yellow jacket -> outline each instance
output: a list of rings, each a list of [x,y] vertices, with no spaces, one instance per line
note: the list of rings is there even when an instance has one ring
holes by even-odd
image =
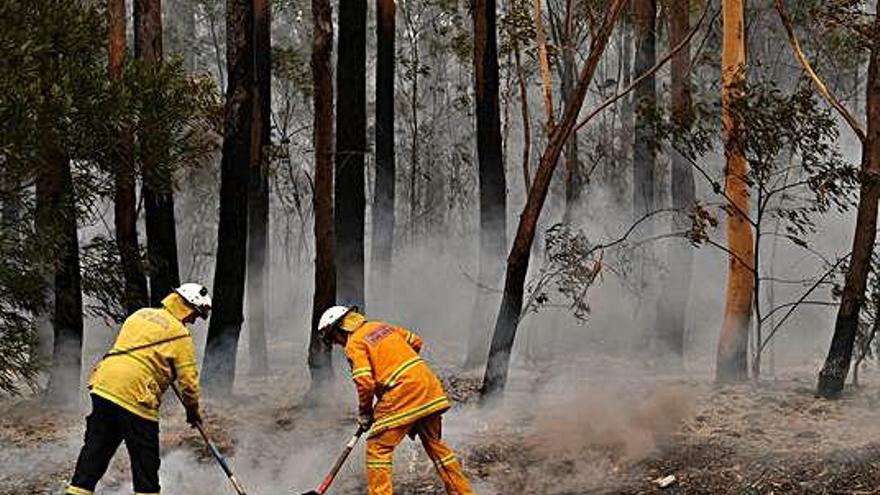
[[[411,331],[379,321],[364,321],[363,316],[350,312],[342,326],[357,325],[346,344],[345,351],[352,369],[352,377],[358,392],[360,413],[365,414],[372,413],[374,421],[369,436],[376,435],[388,429],[411,424],[429,415],[447,410],[450,406],[440,381],[418,354],[422,346],[422,340]],[[374,395],[377,400],[374,407],[373,402]]]
[[[143,418],[158,422],[159,408],[163,394],[176,375],[185,406],[198,408],[200,395],[198,372],[196,366],[194,342],[189,331],[182,322],[192,311],[177,293],[172,293],[162,301],[163,309],[145,308],[137,311],[125,321],[113,347],[98,364],[94,370],[89,381],[89,388],[92,393],[108,400]]]

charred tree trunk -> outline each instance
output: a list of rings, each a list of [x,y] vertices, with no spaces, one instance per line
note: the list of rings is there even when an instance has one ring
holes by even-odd
[[[311,67],[314,92],[313,98],[314,110],[313,137],[315,153],[314,190],[313,199],[315,247],[314,291],[308,361],[313,390],[326,383],[332,375],[331,351],[317,335],[318,323],[323,312],[336,303],[336,280],[333,205],[333,82],[332,57],[333,37],[332,8],[329,0],[312,0],[313,36]]]
[[[876,15],[874,22],[875,36],[870,56],[866,92],[867,134],[863,142],[860,193],[852,253],[830,348],[823,367],[819,375],[818,392],[822,397],[837,398],[843,389],[849,369],[862,306],[864,302],[867,280],[876,236],[878,200],[880,200],[880,51],[876,36],[880,34],[880,15]]]
[[[170,172],[162,169],[156,155],[162,151],[151,145],[150,133],[157,132],[162,123],[149,119],[142,124],[143,130],[139,138],[143,151],[143,182],[142,193],[146,222],[147,251],[150,269],[150,304],[156,306],[180,283],[178,262],[174,208],[173,181]],[[135,56],[147,66],[154,66],[160,64],[162,57],[162,41],[161,0],[134,0],[135,46]]]
[[[689,243],[670,247],[668,258],[668,273],[657,309],[659,340],[662,354],[668,356],[671,363],[680,367],[684,353],[685,322],[690,293],[693,264],[693,249]],[[671,108],[672,122],[677,132],[686,135],[692,127],[693,119],[690,75],[690,49],[687,43],[671,60]],[[670,152],[672,159],[671,182],[672,204],[675,211],[673,219],[673,231],[683,231],[689,228],[689,211],[695,200],[695,188],[693,171],[688,160],[673,148]],[[669,15],[669,45],[674,48],[685,40],[689,31],[689,0],[671,0]]]
[[[552,176],[563,148],[571,135],[587,91],[616,21],[626,0],[614,0],[609,7],[602,24],[592,39],[589,55],[580,74],[574,95],[565,109],[562,118],[551,134],[549,142],[542,156],[524,208],[521,214],[514,242],[507,259],[507,269],[501,305],[495,326],[481,392],[484,397],[501,391],[505,386],[508,374],[510,358],[522,309],[525,279],[527,274],[531,249],[538,220],[546,198]]]
[[[136,191],[136,182],[131,131],[129,125],[124,125],[116,132],[112,156],[114,175],[114,219],[116,242],[120,257],[125,286],[123,305],[129,314],[149,304],[147,283],[140,257],[137,228]],[[121,78],[125,59],[126,45],[126,19],[125,0],[111,0],[108,5],[109,21],[109,73],[111,80],[118,82]]]
[[[481,287],[493,287],[499,282],[506,240],[506,184],[502,145],[499,102],[499,72],[497,47],[496,0],[476,0],[473,11],[474,25],[474,78],[476,105],[477,150],[479,166],[480,206],[480,228],[479,279]],[[484,327],[486,320],[480,317],[488,306],[492,296],[480,287],[476,301],[465,366],[472,368],[482,363],[486,356],[489,335]]]
[[[247,257],[248,211],[248,188],[249,184],[253,113],[254,52],[254,21],[252,0],[227,0],[227,59],[228,75],[221,168],[220,202],[217,255],[214,282],[214,310],[209,325],[204,362],[204,384],[221,393],[231,392],[235,377],[237,348],[243,317],[243,303]]]
[[[268,354],[266,337],[267,315],[266,286],[267,282],[269,215],[269,153],[271,142],[271,14],[269,0],[253,0],[254,16],[254,58],[255,72],[248,205],[247,293],[248,301],[248,323],[250,370],[251,374],[262,375],[268,371]]]
[[[340,2],[336,85],[339,90],[337,94],[336,119],[335,192],[335,221],[337,265],[337,298],[340,303],[364,306],[364,237],[365,215],[365,171],[364,156],[366,148],[366,33],[367,2],[363,1]]]
[[[395,143],[394,132],[395,123],[394,104],[395,44],[395,4],[393,0],[377,0],[377,16],[376,35],[377,39],[375,136],[376,146],[375,198],[373,209],[372,252],[372,283],[370,284],[371,300],[389,301],[392,289],[392,263],[395,217],[396,168],[394,147]]]
[[[49,249],[50,278],[54,284],[53,305],[51,320],[54,333],[47,397],[51,403],[68,404],[76,398],[79,393],[82,355],[83,331],[83,314],[75,197],[69,158],[64,154],[55,136],[47,136],[43,143],[36,184],[36,218],[38,234]]]
[[[633,218],[637,220],[655,209],[654,193],[656,150],[656,138],[653,130],[656,113],[656,90],[655,77],[651,75],[638,84],[634,90],[635,113],[633,151]],[[647,72],[655,65],[656,55],[656,37],[655,30],[656,0],[633,0],[633,20],[635,27],[636,40],[634,72],[637,77]]]
[[[753,275],[754,245],[749,215],[749,190],[745,179],[748,168],[744,150],[744,136],[746,125],[741,111],[746,79],[746,50],[744,34],[744,0],[723,0],[722,97],[722,121],[725,138],[726,176],[725,190],[730,202],[727,208],[727,232],[729,256],[726,304],[717,353],[716,380],[723,383],[744,381],[748,379],[748,339],[754,279]]]

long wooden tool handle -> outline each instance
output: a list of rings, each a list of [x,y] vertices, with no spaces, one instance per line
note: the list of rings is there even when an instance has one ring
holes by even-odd
[[[359,427],[355,434],[351,438],[336,461],[330,472],[316,492],[320,495],[324,495],[324,494],[332,483],[336,476],[359,439],[365,431],[364,427]]]
[[[210,452],[222,469],[230,481],[238,495],[246,495],[246,492],[241,484],[234,475],[224,457],[211,439],[210,439],[200,423],[196,423],[195,426],[206,444]],[[181,394],[175,383],[171,382],[171,386],[175,394],[182,405],[184,404]]]

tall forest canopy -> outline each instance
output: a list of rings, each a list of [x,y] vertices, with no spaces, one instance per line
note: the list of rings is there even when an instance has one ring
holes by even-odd
[[[424,355],[471,414],[520,407],[511,397],[561,378],[658,375],[728,388],[751,383],[759,392],[788,379],[806,383],[810,404],[857,396],[877,383],[880,317],[880,250],[875,249],[880,188],[880,13],[876,2],[761,0],[377,0],[366,2],[319,0],[0,0],[0,401],[35,400],[49,408],[80,408],[89,375],[129,314],[160,301],[184,281],[207,285],[215,302],[210,320],[194,326],[205,397],[218,403],[273,387],[304,408],[327,408],[349,377],[349,363],[318,337],[320,314],[334,305],[356,306],[371,319],[387,320],[419,331],[427,343]]]

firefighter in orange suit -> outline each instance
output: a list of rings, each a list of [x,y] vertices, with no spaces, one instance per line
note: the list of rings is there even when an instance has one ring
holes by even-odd
[[[323,312],[318,330],[327,345],[334,343],[344,346],[358,394],[360,426],[369,430],[366,453],[368,488],[369,495],[392,495],[392,461],[394,448],[408,435],[413,438],[418,434],[428,455],[433,462],[448,494],[465,495],[473,493],[463,473],[461,465],[452,451],[441,439],[441,415],[451,407],[439,380],[419,355],[423,342],[414,332],[379,321],[369,321],[353,307],[335,306]]]
[[[193,339],[185,325],[195,322],[198,317],[207,318],[211,309],[211,299],[206,288],[196,283],[184,283],[162,300],[162,308],[146,308],[136,311],[125,321],[112,348],[96,366],[89,381],[92,410],[87,418],[85,438],[72,479],[66,490],[66,495],[92,495],[98,482],[105,472],[117,448],[124,441],[130,458],[135,495],[160,494],[158,471],[160,467],[158,425],[160,401],[167,387],[176,379],[187,414],[187,422],[193,425],[200,423],[199,405],[200,399],[199,383]]]

